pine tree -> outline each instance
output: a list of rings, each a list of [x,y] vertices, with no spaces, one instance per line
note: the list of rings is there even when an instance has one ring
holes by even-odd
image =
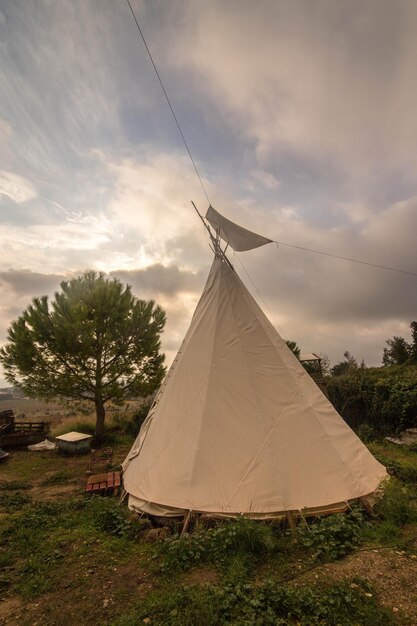
[[[130,396],[151,394],[160,383],[166,370],[163,365],[164,357],[160,352],[160,336],[165,324],[165,312],[153,302],[136,299],[132,294],[129,286],[124,287],[118,279],[107,279],[103,274],[90,271],[70,281],[61,283],[61,292],[57,292],[51,303],[46,296],[35,298],[19,318],[12,323],[8,332],[8,342],[0,351],[0,360],[4,367],[7,380],[29,396],[46,399],[67,398],[94,402],[96,414],[96,437],[101,438],[104,432],[105,406],[108,401],[119,402]]]

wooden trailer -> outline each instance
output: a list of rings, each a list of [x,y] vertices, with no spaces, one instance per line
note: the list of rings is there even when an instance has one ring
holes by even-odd
[[[50,426],[49,422],[43,421],[16,421],[13,410],[0,411],[0,447],[14,447],[25,446],[35,444],[45,439],[49,431]]]

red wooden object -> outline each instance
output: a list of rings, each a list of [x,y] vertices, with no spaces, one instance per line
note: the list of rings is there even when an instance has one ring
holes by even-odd
[[[103,495],[112,494],[117,496],[121,482],[120,472],[108,472],[104,473],[92,475],[88,478],[85,490],[88,494],[95,493]]]

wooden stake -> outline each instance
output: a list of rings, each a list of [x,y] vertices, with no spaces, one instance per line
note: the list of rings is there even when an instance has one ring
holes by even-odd
[[[364,497],[359,498],[359,500],[366,510],[370,515],[374,515],[373,505],[371,503],[369,499],[366,496]]]
[[[293,540],[296,541],[296,522],[292,511],[287,511],[286,513],[286,517],[291,530],[291,532],[293,536]]]
[[[126,497],[127,495],[127,491],[123,489],[122,488],[122,492],[118,503],[118,506],[120,506]]]
[[[192,511],[190,509],[184,516],[184,521],[183,526],[180,537],[181,539],[186,532],[187,532],[191,516]]]

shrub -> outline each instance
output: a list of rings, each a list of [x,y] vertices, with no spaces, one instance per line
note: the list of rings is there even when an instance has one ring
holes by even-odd
[[[180,538],[169,538],[161,547],[162,569],[186,569],[200,562],[212,563],[222,565],[230,558],[236,555],[243,555],[248,558],[255,558],[273,549],[275,542],[272,526],[263,522],[258,522],[242,517],[232,520],[225,520],[219,523],[213,528],[206,529],[202,527],[197,528],[193,533]]]
[[[363,442],[368,443],[377,439],[377,434],[374,428],[368,424],[364,423],[359,426],[358,431],[357,433],[359,437]]]
[[[354,550],[360,542],[361,538],[361,531],[363,523],[363,514],[361,509],[354,507],[349,513],[335,514],[315,519],[311,524],[299,525],[297,531],[297,536],[301,545],[311,551],[314,558],[320,560],[335,560],[343,557]]]
[[[406,428],[415,425],[417,413],[417,366],[392,366],[379,368],[358,369],[347,375],[329,378],[326,380],[329,397],[336,409],[351,427],[357,429],[366,422],[377,434],[399,433]]]
[[[88,503],[87,508],[91,516],[94,527],[99,530],[120,538],[134,539],[138,536],[139,526],[131,517],[127,509],[119,506],[116,500],[104,498],[100,497],[93,497]]]
[[[412,506],[410,502],[410,492],[408,488],[392,478],[386,485],[384,496],[375,508],[376,513],[384,520],[393,524],[398,527],[404,526],[404,525],[417,520],[417,511]]]
[[[139,432],[141,427],[147,416],[153,403],[153,400],[147,400],[135,411],[131,417],[130,423],[128,427],[128,433],[135,437],[136,437]]]

